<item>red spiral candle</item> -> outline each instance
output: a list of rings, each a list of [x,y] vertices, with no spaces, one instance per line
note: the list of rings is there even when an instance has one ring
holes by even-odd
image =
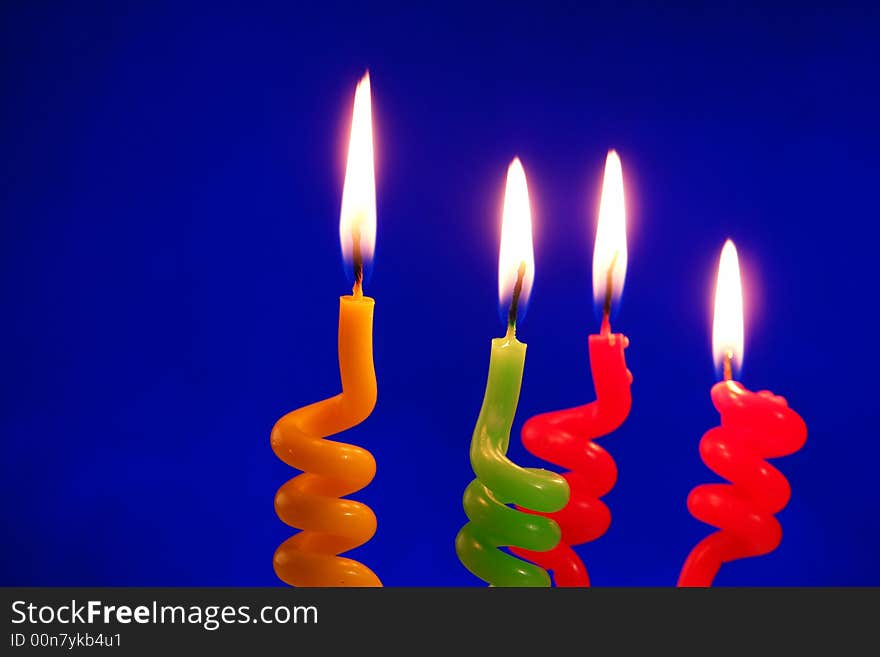
[[[711,393],[713,403],[721,417],[721,425],[706,432],[700,441],[700,453],[703,461],[712,471],[731,482],[726,484],[704,484],[693,489],[688,498],[688,509],[694,517],[720,529],[699,542],[687,558],[680,575],[678,586],[705,587],[710,586],[723,563],[743,558],[767,554],[779,546],[783,530],[774,515],[785,507],[790,497],[790,485],[782,473],[764,460],[788,455],[798,451],[806,440],[807,430],[804,420],[788,406],[786,400],[767,391],[752,393],[734,380],[714,384]]]
[[[610,491],[616,482],[617,468],[610,454],[593,440],[612,432],[624,422],[630,410],[632,375],[626,367],[624,352],[629,340],[622,334],[612,334],[606,316],[600,335],[589,335],[589,350],[596,400],[586,405],[531,417],[522,428],[523,444],[529,452],[556,465],[570,469],[562,475],[569,483],[570,497],[568,504],[559,512],[541,514],[556,521],[561,529],[561,540],[555,548],[547,552],[535,552],[512,547],[511,552],[552,572],[557,587],[581,587],[590,585],[589,575],[582,561],[571,547],[595,540],[604,534],[610,525],[611,515],[607,506],[599,499]]]
[[[713,327],[713,349],[716,359],[723,361],[724,381],[714,385],[710,396],[722,422],[704,434],[699,445],[703,462],[714,472],[731,483],[702,484],[692,490],[687,501],[688,509],[694,517],[718,529],[695,546],[684,563],[677,585],[684,587],[710,587],[722,564],[739,559],[766,554],[776,549],[782,538],[781,525],[774,516],[787,505],[791,492],[787,479],[764,459],[789,455],[799,450],[806,441],[807,429],[804,420],[788,406],[786,400],[767,391],[751,392],[733,379],[733,366],[741,364],[744,340],[741,281],[736,248],[729,239],[722,250],[717,278]]]
[[[537,415],[526,422],[522,431],[523,444],[530,453],[570,471],[562,473],[570,487],[569,503],[559,512],[538,514],[553,519],[561,527],[561,540],[555,548],[544,553],[511,548],[514,553],[552,572],[555,584],[561,587],[590,586],[588,571],[572,547],[597,539],[607,531],[611,520],[610,511],[600,498],[611,490],[617,479],[616,464],[608,452],[592,441],[617,429],[625,420],[630,410],[632,376],[626,367],[624,352],[629,343],[627,336],[611,333],[610,319],[612,300],[621,294],[627,265],[626,222],[621,161],[613,149],[606,160],[593,259],[593,289],[595,302],[603,304],[603,318],[600,335],[589,335],[589,353],[596,400],[583,406]]]

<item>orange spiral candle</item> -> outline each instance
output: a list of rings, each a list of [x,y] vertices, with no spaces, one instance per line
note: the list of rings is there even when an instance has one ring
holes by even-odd
[[[359,447],[324,439],[360,423],[370,415],[376,402],[377,388],[372,356],[372,328],[374,301],[368,297],[355,295],[341,297],[339,321],[339,364],[343,393],[288,413],[278,421],[272,431],[271,440],[273,449],[280,459],[303,472],[283,485],[276,494],[275,507],[279,518],[290,526],[304,530],[285,541],[275,552],[274,567],[279,578],[294,586],[381,586],[378,577],[366,566],[356,561],[336,555],[367,542],[376,531],[377,521],[371,509],[362,503],[339,498],[357,491],[369,484],[376,472],[375,460],[369,452]]]
[[[372,455],[363,448],[326,439],[362,422],[371,414],[377,400],[377,384],[373,365],[372,335],[374,300],[364,295],[362,289],[366,259],[372,256],[375,240],[376,214],[369,79],[367,74],[357,86],[340,218],[340,236],[344,258],[352,265],[354,284],[352,295],[340,297],[338,341],[338,358],[342,389],[340,394],[290,412],[277,421],[271,433],[271,444],[276,455],[287,464],[304,472],[281,486],[275,497],[276,514],[288,525],[302,530],[281,544],[274,554],[274,569],[280,579],[294,586],[381,586],[380,580],[369,567],[339,554],[368,542],[376,531],[377,521],[371,509],[360,502],[342,498],[369,485],[376,473],[376,464]]]

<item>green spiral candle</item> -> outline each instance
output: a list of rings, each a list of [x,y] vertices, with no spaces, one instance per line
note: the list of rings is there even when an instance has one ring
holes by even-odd
[[[494,586],[550,586],[550,578],[547,572],[538,566],[522,560],[499,548],[513,546],[533,551],[547,551],[555,547],[562,536],[556,521],[537,515],[524,513],[510,506],[514,504],[532,510],[551,513],[562,509],[569,500],[569,485],[559,474],[542,469],[521,467],[513,463],[506,455],[521,388],[526,346],[516,338],[516,323],[519,307],[528,295],[533,277],[534,265],[531,235],[531,223],[525,175],[519,160],[515,159],[509,168],[505,195],[499,263],[499,296],[501,300],[510,299],[507,334],[492,341],[488,378],[483,402],[471,442],[470,459],[476,478],[465,490],[463,502],[469,520],[456,537],[456,551],[463,565],[474,574]]]

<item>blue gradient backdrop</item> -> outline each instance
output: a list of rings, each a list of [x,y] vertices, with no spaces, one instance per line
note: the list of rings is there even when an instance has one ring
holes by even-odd
[[[780,514],[785,540],[774,554],[724,567],[718,584],[805,585],[880,585],[877,371],[877,207],[880,97],[878,11],[851,7],[785,9],[725,3],[714,9],[562,4],[400,8],[322,3],[319,13],[290,3],[206,6],[15,2],[2,7],[0,325],[3,539],[0,549],[0,584],[271,585],[273,549],[292,532],[273,515],[274,490],[294,473],[272,455],[268,433],[277,416],[336,392],[337,297],[350,289],[340,265],[337,225],[353,86],[366,67],[372,71],[378,174],[378,252],[368,292],[376,297],[375,354],[381,394],[374,416],[344,438],[372,449],[380,465],[376,481],[358,496],[378,512],[379,533],[353,555],[371,565],[388,585],[477,585],[455,556],[452,539],[465,520],[460,499],[471,477],[467,449],[485,382],[490,339],[503,331],[495,304],[499,213],[506,165],[518,153],[532,189],[537,273],[529,311],[519,333],[530,346],[517,430],[527,415],[592,400],[585,336],[598,328],[591,303],[590,256],[604,154],[614,146],[624,162],[630,212],[630,268],[616,328],[628,334],[635,406],[625,427],[603,442],[619,464],[619,482],[607,499],[615,520],[605,537],[581,550],[597,585],[673,585],[686,552],[708,531],[684,507],[691,486],[714,478],[698,459],[698,438],[718,419],[711,405],[710,300],[717,255],[725,237],[735,238],[744,265],[747,311],[745,385],[784,394],[810,425],[804,450],[777,463],[793,484],[793,502]],[[535,464],[514,435],[510,454],[519,462]]]

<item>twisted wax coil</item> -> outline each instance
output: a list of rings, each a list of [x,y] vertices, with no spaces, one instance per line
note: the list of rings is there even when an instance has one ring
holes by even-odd
[[[456,537],[456,550],[461,561],[472,573],[494,586],[550,586],[549,574],[540,567],[517,558],[499,549],[506,546],[516,546],[539,551],[552,549],[560,540],[560,530],[556,522],[548,518],[526,513],[507,505],[513,503],[549,512],[562,508],[568,500],[568,485],[557,473],[537,468],[524,468],[515,464],[506,456],[511,428],[519,397],[526,346],[515,338],[511,330],[506,337],[493,340],[486,391],[471,443],[471,462],[476,478],[464,492],[463,505],[469,521]]]
[[[632,400],[630,389],[633,377],[626,367],[623,350],[628,346],[628,338],[619,334],[605,334],[589,337],[590,362],[597,400],[583,406],[534,416],[525,423],[522,430],[523,444],[529,452],[542,459],[570,470],[562,474],[571,490],[569,501],[563,509],[554,513],[541,514],[555,521],[561,527],[561,539],[557,546],[545,553],[511,547],[513,553],[552,572],[555,584],[560,587],[590,586],[590,580],[585,565],[572,547],[595,540],[603,535],[610,525],[611,515],[607,506],[599,499],[613,488],[617,477],[617,467],[610,454],[592,440],[612,432],[624,422],[630,411]]]
[[[342,390],[340,394],[293,411],[282,417],[274,426],[271,436],[272,448],[281,461],[304,472],[281,486],[274,499],[277,516],[288,525],[302,530],[281,544],[274,554],[274,569],[280,579],[291,585],[312,587],[345,586],[382,586],[378,577],[365,564],[337,555],[370,541],[376,530],[377,520],[371,509],[362,503],[342,498],[367,486],[375,476],[376,464],[372,455],[363,448],[325,439],[360,423],[370,415],[376,402],[377,391],[372,354],[373,299],[362,296],[342,296],[340,302],[338,350]]]
[[[693,489],[688,498],[688,509],[695,518],[720,529],[699,542],[687,558],[680,575],[678,586],[709,587],[723,563],[738,559],[766,554],[774,550],[781,542],[782,528],[774,516],[786,506],[790,498],[790,486],[785,477],[764,459],[791,455],[800,449],[806,441],[807,429],[803,419],[788,407],[786,400],[767,391],[752,393],[735,381],[724,381],[713,386],[711,394],[714,405],[721,415],[721,426],[711,429],[703,435],[699,446],[702,459],[711,470],[732,483],[724,484],[704,484]]]

